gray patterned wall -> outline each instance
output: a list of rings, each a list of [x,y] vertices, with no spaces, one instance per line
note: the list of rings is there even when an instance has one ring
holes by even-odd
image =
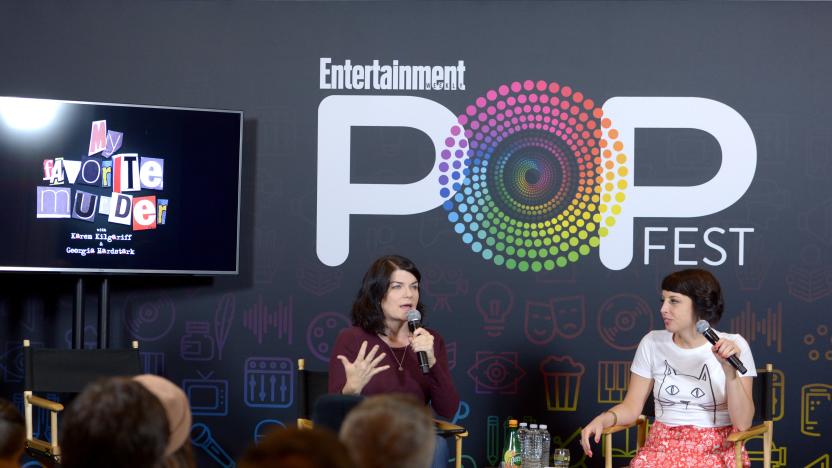
[[[832,431],[832,345],[828,310],[832,296],[832,143],[829,82],[832,5],[826,3],[458,2],[383,3],[269,2],[5,2],[0,9],[0,95],[243,110],[245,114],[240,276],[219,278],[119,277],[112,278],[112,341],[116,347],[140,339],[146,369],[169,377],[190,392],[200,442],[214,440],[232,459],[271,425],[291,425],[295,417],[294,360],[304,356],[313,368],[324,368],[337,330],[348,325],[348,310],[365,268],[378,254],[396,252],[411,257],[421,267],[428,325],[440,331],[448,344],[451,369],[463,401],[455,420],[472,432],[464,448],[466,468],[493,465],[506,416],[519,416],[550,424],[556,443],[572,449],[574,467],[600,463],[580,457],[576,433],[594,414],[622,399],[630,360],[641,335],[659,326],[658,283],[674,267],[674,232],[680,232],[680,260],[717,259],[720,252],[704,243],[707,228],[751,228],[741,248],[736,232],[711,237],[726,251],[723,264],[711,267],[725,286],[727,309],[718,329],[744,334],[759,365],[772,361],[780,370],[773,466],[829,466]],[[442,207],[411,215],[352,215],[347,260],[332,268],[316,256],[318,109],[323,98],[334,94],[419,96],[462,115],[491,89],[527,80],[560,83],[580,92],[599,106],[616,96],[686,96],[707,98],[730,106],[748,123],[757,146],[757,167],[748,191],[726,209],[706,216],[635,219],[632,262],[622,270],[610,270],[599,261],[598,250],[537,271],[498,265],[464,241]],[[73,277],[6,273],[0,287],[0,391],[20,401],[20,343],[24,336],[43,346],[68,346]],[[689,186],[707,182],[721,167],[720,144],[708,133],[692,129],[637,129],[631,164],[635,186]],[[424,133],[412,128],[362,127],[352,129],[350,180],[354,183],[405,184],[422,180],[434,165],[434,148]],[[398,60],[403,64],[452,65],[465,61],[465,90],[391,91],[319,89],[319,58],[365,64]],[[667,246],[644,261],[645,230],[648,226],[668,228],[651,234],[650,244]],[[200,466],[234,466],[199,447]],[[632,447],[620,436],[615,443],[623,458]],[[749,443],[752,459],[760,459],[760,440]],[[94,328],[88,329],[87,342],[95,343]]]

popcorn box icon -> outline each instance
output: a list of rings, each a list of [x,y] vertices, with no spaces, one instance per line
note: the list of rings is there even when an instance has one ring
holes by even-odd
[[[547,411],[575,411],[577,407],[581,381],[585,371],[584,365],[576,362],[569,356],[548,356],[540,363],[540,370],[544,378],[547,404]]]

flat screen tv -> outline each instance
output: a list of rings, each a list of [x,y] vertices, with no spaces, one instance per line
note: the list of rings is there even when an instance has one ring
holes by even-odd
[[[0,229],[0,271],[35,271],[93,273],[191,274],[202,275],[238,274],[239,268],[239,223],[243,112],[233,111],[0,97],[0,194],[3,225]]]

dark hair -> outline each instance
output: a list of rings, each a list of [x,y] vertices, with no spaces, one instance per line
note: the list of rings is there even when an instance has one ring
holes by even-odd
[[[396,255],[388,255],[379,258],[373,262],[365,274],[362,283],[352,307],[351,316],[353,325],[360,327],[369,333],[384,334],[385,330],[384,315],[380,303],[387,293],[389,288],[391,275],[397,270],[407,271],[415,276],[417,281],[421,282],[421,274],[412,261],[402,256]],[[425,317],[425,309],[422,303],[421,295],[416,307],[421,312],[423,321]],[[421,283],[419,289],[421,294]]]
[[[341,428],[340,437],[347,447],[356,464],[362,468],[384,468],[388,467],[407,468],[421,468],[430,466],[435,447],[435,427],[431,412],[425,404],[411,395],[399,394],[381,394],[367,398],[349,413]]]
[[[163,459],[169,433],[168,421],[165,410],[158,398],[141,384],[129,378],[117,377],[99,380],[87,386],[69,406],[63,419],[61,430],[62,464],[64,468],[99,466],[122,468],[145,468],[158,467]]]
[[[9,460],[20,455],[24,447],[26,436],[25,424],[21,415],[15,406],[5,399],[0,398],[0,459]]]
[[[672,273],[664,278],[661,285],[662,290],[675,292],[690,297],[693,303],[693,309],[695,320],[706,320],[713,326],[721,319],[724,308],[724,302],[720,284],[710,272],[702,269],[687,269]]]
[[[282,428],[270,432],[258,444],[249,446],[238,462],[238,468],[355,468],[346,448],[338,439],[335,434],[327,430],[319,429],[304,430],[295,428]]]

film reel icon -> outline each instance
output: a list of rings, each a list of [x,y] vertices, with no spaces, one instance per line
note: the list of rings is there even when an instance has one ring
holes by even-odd
[[[597,326],[599,333],[604,341],[613,348],[620,350],[632,350],[636,348],[644,335],[653,329],[653,321],[654,313],[646,302],[641,297],[630,294],[620,294],[607,299],[599,309]]]

